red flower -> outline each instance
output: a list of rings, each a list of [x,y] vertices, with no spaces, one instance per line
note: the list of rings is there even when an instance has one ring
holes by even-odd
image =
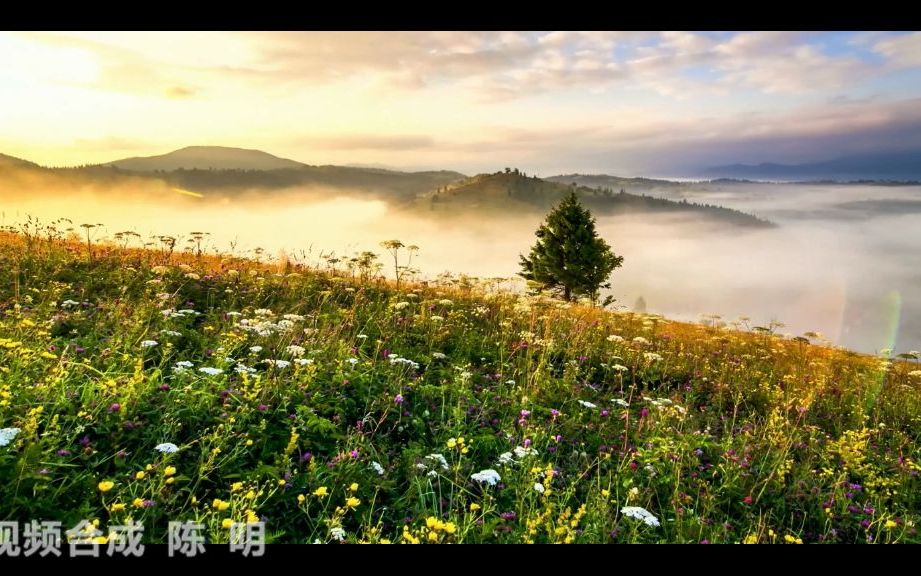
[[[753,500],[751,496],[747,496],[743,498],[743,503],[747,505],[748,505],[752,504]]]

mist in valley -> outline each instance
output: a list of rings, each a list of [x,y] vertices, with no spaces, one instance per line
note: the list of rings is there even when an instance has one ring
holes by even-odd
[[[921,349],[921,211],[909,209],[921,200],[921,187],[743,184],[689,184],[662,196],[722,205],[772,220],[780,226],[766,229],[744,228],[688,215],[633,214],[598,218],[598,231],[626,261],[611,277],[615,306],[630,310],[641,296],[649,312],[676,319],[698,321],[704,315],[719,315],[724,322],[741,321],[742,326],[766,326],[773,321],[784,324],[777,332],[795,335],[818,330],[832,343],[868,353],[891,347],[898,352]],[[0,191],[0,225],[18,225],[30,216],[46,223],[66,216],[76,227],[84,223],[105,225],[92,233],[99,240],[130,229],[148,241],[159,235],[177,236],[181,248],[192,231],[207,232],[207,248],[242,255],[278,256],[283,250],[293,261],[325,267],[324,257],[333,254],[346,258],[368,249],[381,255],[385,274],[393,272],[379,242],[395,238],[420,248],[411,261],[420,278],[434,278],[444,272],[487,278],[515,278],[519,254],[529,251],[541,214],[485,215],[479,213],[440,215],[409,211],[358,190],[312,188],[283,191],[258,191],[219,197],[199,197],[166,188],[113,190],[96,187],[11,193]],[[521,280],[510,280],[504,285],[521,290]]]

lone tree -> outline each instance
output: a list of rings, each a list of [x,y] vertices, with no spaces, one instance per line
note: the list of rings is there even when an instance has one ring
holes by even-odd
[[[570,192],[550,213],[536,232],[537,240],[528,257],[521,256],[522,277],[536,284],[542,289],[548,289],[570,301],[575,297],[586,296],[597,303],[599,289],[611,287],[607,280],[614,269],[622,265],[624,257],[615,255],[608,244],[598,236],[595,227],[595,219],[587,209],[582,206],[574,191]],[[608,305],[613,299],[609,297],[603,304]]]

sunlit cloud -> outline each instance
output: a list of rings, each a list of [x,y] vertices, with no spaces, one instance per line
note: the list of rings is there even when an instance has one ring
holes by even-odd
[[[0,151],[54,165],[110,161],[129,151],[134,155],[154,154],[197,143],[256,148],[311,164],[360,163],[482,171],[518,162],[543,175],[558,170],[680,171],[694,164],[725,164],[757,157],[757,161],[788,161],[797,154],[827,157],[854,146],[853,138],[891,148],[885,134],[902,134],[917,121],[910,109],[921,95],[921,36],[917,33],[709,32],[65,32],[0,34]]]

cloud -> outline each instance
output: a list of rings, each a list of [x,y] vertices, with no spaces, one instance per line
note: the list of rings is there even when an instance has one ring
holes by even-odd
[[[888,65],[892,68],[911,68],[921,66],[921,32],[914,32],[912,33],[887,38],[877,41],[873,46],[873,51],[885,57]]]
[[[340,150],[373,150],[406,151],[432,148],[436,145],[432,136],[422,135],[379,135],[367,134],[365,135],[349,135],[305,138],[294,139],[293,144],[297,146],[307,146],[311,148],[319,147]]]

